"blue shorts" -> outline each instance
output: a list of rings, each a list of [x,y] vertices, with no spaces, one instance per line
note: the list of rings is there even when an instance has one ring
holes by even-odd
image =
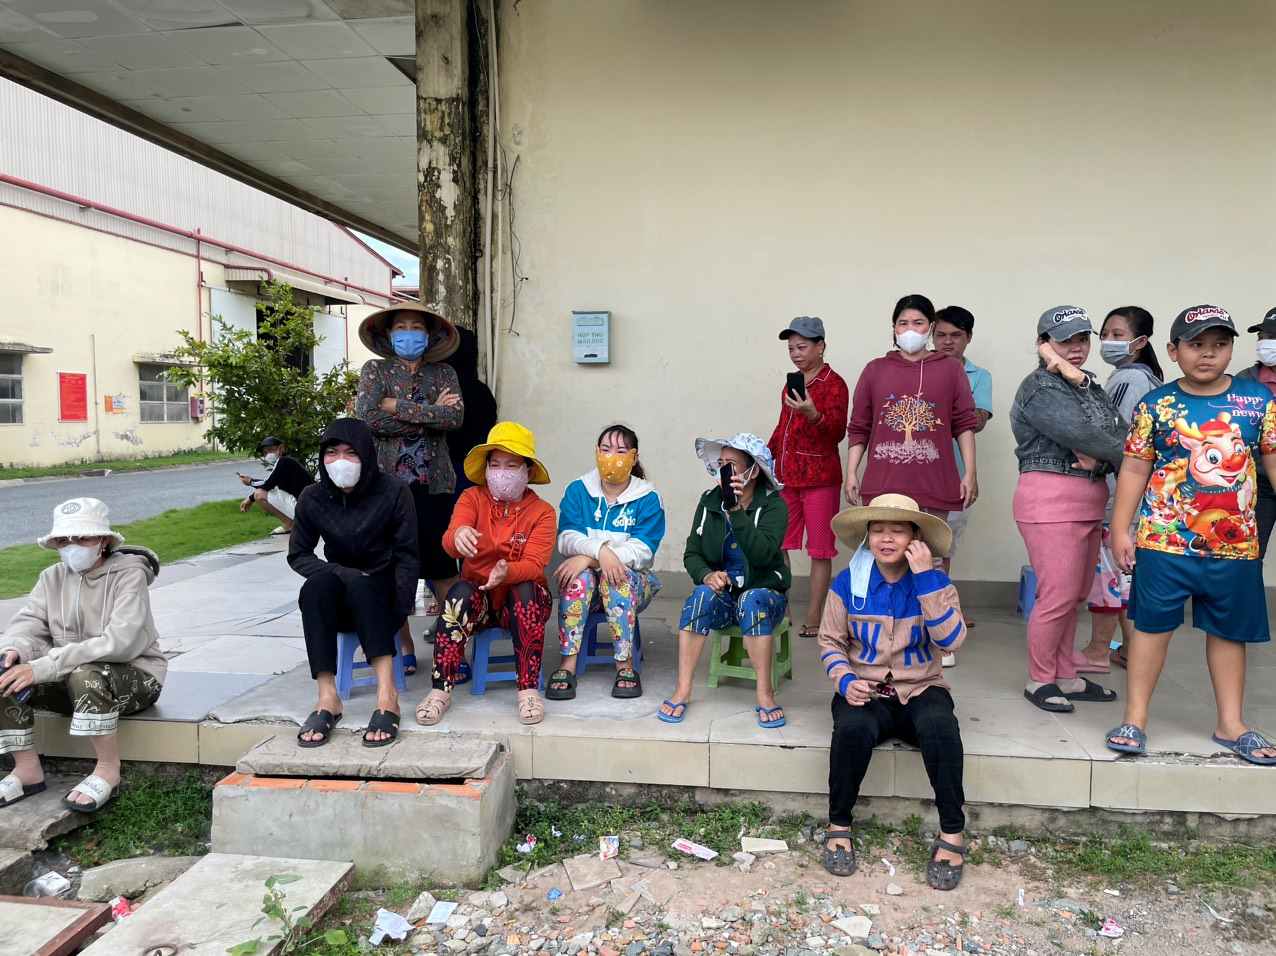
[[[769,636],[776,628],[787,610],[787,598],[785,594],[770,589],[760,588],[745,590],[737,595],[729,592],[718,592],[703,584],[697,586],[685,603],[680,616],[679,629],[706,636],[711,630],[721,630],[737,624],[743,637]]]
[[[1192,599],[1194,627],[1216,637],[1243,643],[1262,643],[1270,641],[1270,636],[1261,562],[1257,560],[1206,558],[1170,554],[1148,549],[1138,549],[1127,614],[1140,632],[1152,634],[1172,632],[1184,623],[1184,602]]]

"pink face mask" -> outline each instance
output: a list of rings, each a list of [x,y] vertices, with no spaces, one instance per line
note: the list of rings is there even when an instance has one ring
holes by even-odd
[[[489,465],[486,471],[486,481],[489,492],[494,499],[499,501],[512,502],[520,500],[523,496],[529,482],[529,473],[528,468],[525,464],[519,468],[515,469],[495,468]]]

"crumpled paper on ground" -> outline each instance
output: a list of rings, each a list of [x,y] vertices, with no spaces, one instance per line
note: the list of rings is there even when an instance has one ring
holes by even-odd
[[[400,915],[382,908],[377,911],[375,922],[369,940],[373,945],[378,945],[388,937],[396,941],[403,941],[412,930],[412,925]]]

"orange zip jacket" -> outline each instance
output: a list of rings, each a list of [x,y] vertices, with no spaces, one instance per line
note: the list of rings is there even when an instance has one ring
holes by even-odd
[[[484,485],[465,489],[456,503],[449,526],[442,539],[444,550],[456,559],[462,557],[455,547],[455,533],[460,527],[471,526],[480,533],[475,558],[463,558],[461,576],[475,585],[485,584],[491,571],[500,559],[509,562],[508,574],[502,586],[491,594],[491,606],[498,607],[503,603],[508,586],[529,581],[547,586],[545,572],[552,555],[555,542],[557,521],[554,509],[529,488],[520,501],[511,503],[494,501]]]

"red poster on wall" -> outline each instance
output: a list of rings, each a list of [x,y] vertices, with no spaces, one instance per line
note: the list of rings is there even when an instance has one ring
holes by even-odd
[[[58,376],[59,392],[59,421],[84,422],[88,421],[87,375],[83,373],[69,373],[59,372]]]

